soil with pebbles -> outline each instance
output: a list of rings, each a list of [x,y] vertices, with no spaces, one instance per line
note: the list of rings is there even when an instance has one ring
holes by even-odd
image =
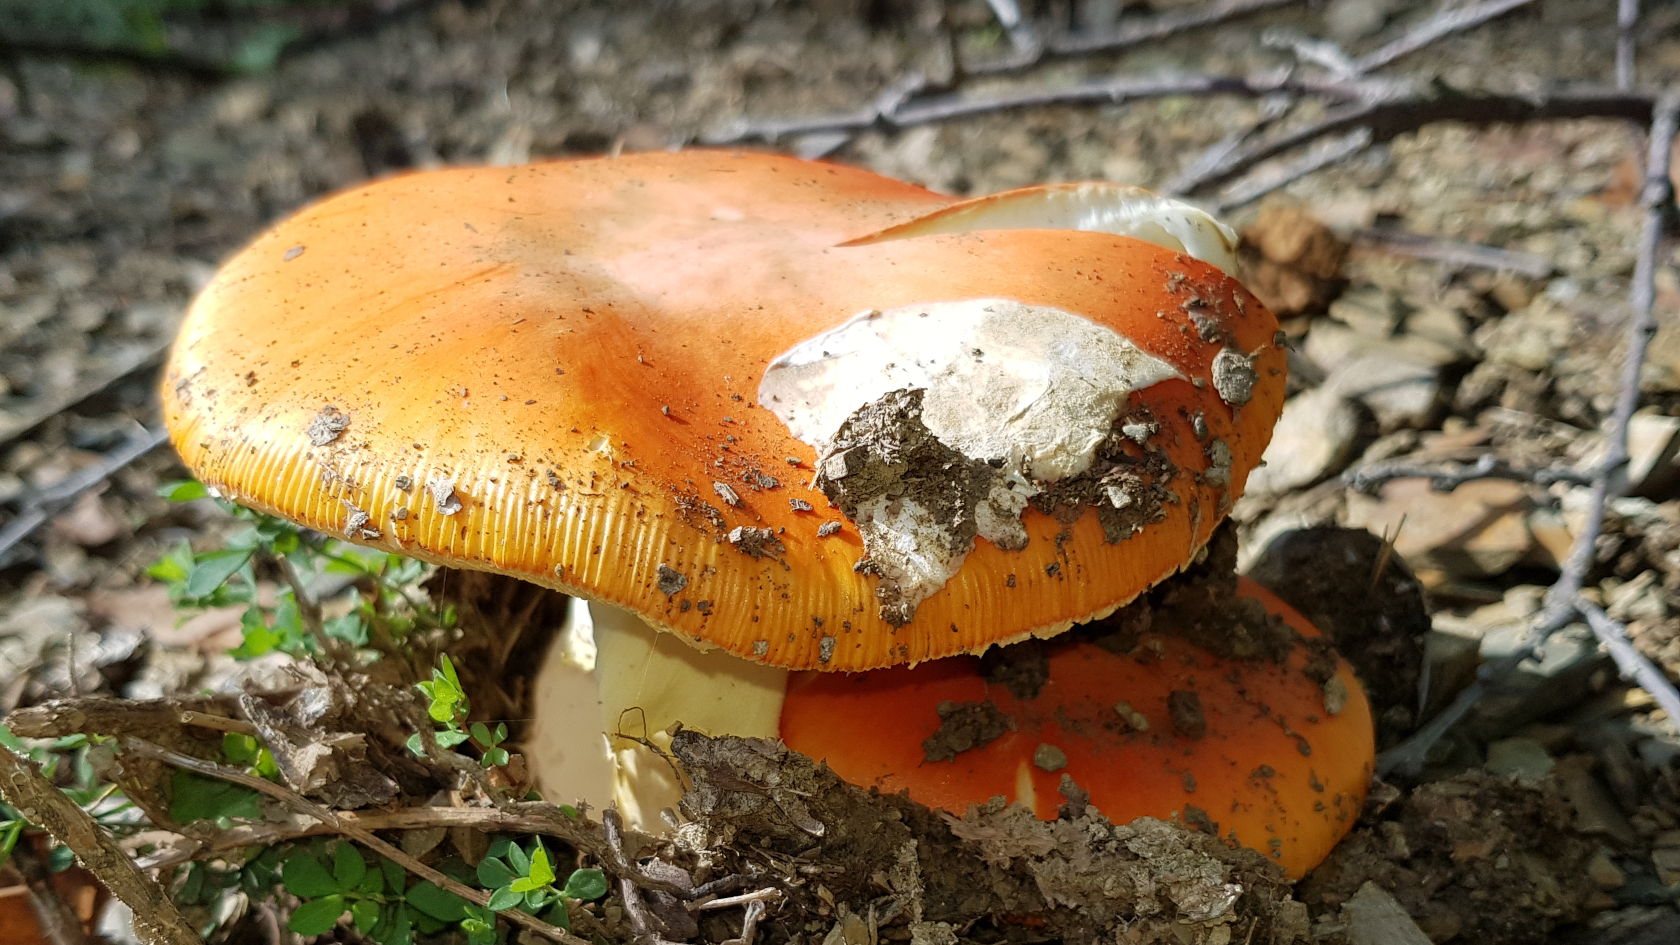
[[[963,55],[1000,55],[1006,45],[983,1],[921,2],[711,0],[645,4],[490,0],[417,4],[369,29],[312,43],[263,75],[229,79],[10,48],[0,50],[0,523],[32,496],[157,421],[152,373],[185,304],[222,258],[268,222],[317,197],[372,177],[449,163],[501,163],[680,146],[737,121],[857,110],[913,69],[939,80],[953,75],[947,27]],[[1336,278],[1296,286],[1304,311],[1289,318],[1294,390],[1317,391],[1337,423],[1308,424],[1301,454],[1323,457],[1280,490],[1239,504],[1243,564],[1288,562],[1278,590],[1328,629],[1363,672],[1377,702],[1383,743],[1393,744],[1434,709],[1552,578],[1581,498],[1570,486],[1442,495],[1401,487],[1356,496],[1333,478],[1345,468],[1380,461],[1467,463],[1489,453],[1516,467],[1591,462],[1613,394],[1635,234],[1639,134],[1619,122],[1584,120],[1517,128],[1425,127],[1290,185],[1281,196],[1342,237],[1378,226],[1534,254],[1552,269],[1543,278],[1416,261],[1356,238]],[[1387,889],[1432,941],[1522,942],[1567,932],[1583,941],[1636,941],[1675,919],[1668,851],[1680,846],[1679,742],[1640,694],[1619,685],[1589,649],[1535,683],[1543,711],[1488,717],[1442,744],[1421,784],[1384,788],[1349,842],[1295,893],[1328,941],[1367,880]],[[221,655],[237,638],[237,615],[206,614],[182,625],[143,569],[179,540],[211,544],[230,524],[211,503],[167,504],[154,487],[183,473],[162,450],[125,469],[0,560],[0,709],[96,689],[137,696],[219,687],[264,671]],[[867,129],[830,156],[951,193],[978,194],[1030,183],[1092,178],[1159,186],[1264,106],[1235,98],[1170,98],[1118,106],[1034,108],[903,130]],[[1615,500],[1588,591],[1629,624],[1636,646],[1680,676],[1680,494],[1666,418],[1680,417],[1680,265],[1666,252],[1658,271],[1659,332],[1644,383],[1650,469],[1635,495]],[[1395,69],[1460,85],[1531,91],[1557,79],[1604,82],[1613,75],[1614,5],[1549,0],[1406,58]],[[1116,56],[1054,63],[1038,78],[1060,84],[1090,75],[1249,71],[1292,64],[1287,52],[1256,41],[1268,25],[1336,37],[1356,53],[1377,48],[1429,12],[1425,3],[1340,1],[1272,12]],[[1639,47],[1640,80],[1653,87],[1680,79],[1680,16],[1648,10]],[[1327,537],[1264,554],[1272,538],[1298,527],[1383,528],[1398,522],[1395,565],[1367,538]],[[1361,386],[1339,369],[1364,357],[1409,363],[1396,392]],[[881,937],[957,939],[957,927],[883,927]],[[1034,938],[1031,925],[966,931],[975,941]],[[1030,833],[992,810],[987,829]],[[835,143],[794,138],[781,145],[815,151]]]

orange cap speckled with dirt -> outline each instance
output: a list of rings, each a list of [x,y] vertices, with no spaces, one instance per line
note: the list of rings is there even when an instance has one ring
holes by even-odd
[[[631,609],[653,625],[774,666],[855,670],[926,660],[1065,626],[1116,607],[1185,564],[1225,514],[1263,451],[1285,394],[1276,320],[1231,277],[1182,251],[1058,220],[1110,191],[1048,188],[1021,193],[1048,210],[1011,219],[905,184],[848,168],[762,155],[690,152],[497,168],[463,168],[395,178],[321,201],[271,229],[230,260],[192,306],[169,362],[163,397],[174,443],[198,476],[230,498],[351,540],[454,566],[501,572]],[[1213,230],[1170,219],[1186,250]]]

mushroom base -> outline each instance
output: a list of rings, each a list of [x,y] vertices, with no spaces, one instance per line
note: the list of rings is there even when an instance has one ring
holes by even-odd
[[[555,802],[580,800],[598,808],[614,802],[630,828],[647,833],[664,832],[660,810],[676,807],[684,791],[670,759],[671,737],[679,727],[709,734],[776,739],[788,671],[745,661],[722,650],[702,651],[670,633],[657,630],[631,612],[612,605],[574,598],[567,627],[557,638],[536,681],[533,732],[526,756],[540,788]]]

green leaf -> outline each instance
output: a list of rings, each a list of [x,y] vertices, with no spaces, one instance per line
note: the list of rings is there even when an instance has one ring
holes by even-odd
[[[558,895],[551,887],[545,886],[527,891],[524,896],[524,911],[535,914]]]
[[[608,881],[600,869],[589,868],[575,870],[568,878],[561,893],[568,898],[585,901],[591,901],[605,896],[608,891]]]
[[[352,918],[357,931],[365,935],[370,933],[379,920],[380,914],[380,904],[370,900],[360,900],[351,905]]]
[[[0,867],[4,866],[9,860],[10,856],[18,841],[26,823],[21,819],[15,819],[6,824],[0,831]]]
[[[443,730],[435,733],[435,740],[441,748],[452,748],[466,741],[468,737],[466,733],[458,730]]]
[[[385,878],[381,869],[369,869],[362,880],[356,885],[355,890],[360,895],[371,897],[383,896],[386,886]]]
[[[541,918],[552,925],[569,930],[570,926],[569,908],[563,900],[558,900],[553,905]]]
[[[326,897],[305,902],[294,911],[288,923],[288,928],[294,933],[305,936],[320,935],[332,929],[346,910],[346,904],[344,898],[338,895],[330,895]]]
[[[393,913],[389,924],[375,936],[376,941],[383,945],[412,945],[412,928],[407,906],[399,903]]]
[[[455,894],[442,889],[429,881],[421,881],[407,891],[405,899],[408,904],[423,914],[445,923],[458,922],[465,916],[465,908],[470,903]]]
[[[385,877],[386,884],[394,894],[400,896],[406,887],[407,877],[406,871],[401,865],[390,859],[382,856],[380,860],[380,868]]]
[[[207,487],[195,480],[178,480],[160,484],[156,491],[157,495],[170,501],[183,502],[209,497],[210,493]]]
[[[190,546],[186,541],[182,541],[172,548],[165,557],[147,569],[146,573],[155,579],[169,583],[183,582],[191,572],[194,561],[194,555]]]
[[[508,731],[506,723],[498,723],[493,737],[491,740],[491,745],[497,745],[506,740],[508,735]]]
[[[518,878],[517,874],[506,865],[501,859],[491,856],[486,856],[478,865],[476,873],[479,882],[485,889],[495,889],[507,885]]]
[[[478,744],[487,748],[493,745],[488,727],[483,722],[475,722],[470,725],[469,731],[472,737]]]
[[[283,556],[294,554],[300,546],[300,540],[296,531],[286,531],[275,536],[270,543],[270,551],[276,555]]]
[[[186,583],[187,596],[198,598],[210,596],[249,561],[251,554],[250,550],[225,549],[209,552],[197,557]]]
[[[369,639],[368,629],[362,617],[356,613],[349,613],[323,622],[323,630],[328,637],[342,640],[354,646],[365,646]]]
[[[517,874],[521,876],[529,875],[531,867],[531,859],[527,852],[517,844],[511,844],[506,853],[507,861]]]
[[[506,749],[497,747],[490,749],[484,753],[482,761],[484,767],[488,768],[502,766],[508,764],[510,757]]]
[[[203,865],[195,862],[187,865],[187,877],[180,890],[177,897],[178,901],[189,904],[198,902],[204,887],[205,869]]]
[[[171,798],[169,812],[171,819],[181,823],[199,820],[245,819],[256,820],[262,817],[261,796],[252,789],[177,769],[171,776]]]
[[[556,875],[551,865],[544,846],[539,839],[533,852],[528,877],[539,886],[548,884],[556,880]]]
[[[224,734],[223,753],[229,762],[236,765],[249,766],[255,764],[262,746],[253,736],[231,732]]]
[[[333,874],[340,890],[347,891],[356,888],[362,881],[367,873],[366,863],[361,854],[354,844],[341,841],[335,853]]]
[[[441,667],[444,677],[448,682],[454,693],[459,696],[464,694],[455,668],[447,653],[440,656]]]
[[[294,895],[306,899],[338,894],[347,888],[338,882],[320,861],[306,853],[296,853],[285,860],[282,866],[282,882],[286,889]]]
[[[523,898],[521,891],[510,887],[503,887],[495,890],[491,895],[487,905],[491,910],[499,912],[519,905]]]

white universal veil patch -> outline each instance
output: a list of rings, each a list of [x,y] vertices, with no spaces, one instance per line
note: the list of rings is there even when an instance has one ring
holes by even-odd
[[[1112,330],[1071,312],[996,297],[912,305],[861,313],[842,325],[795,346],[770,364],[759,387],[759,401],[820,455],[817,486],[856,523],[865,542],[867,568],[881,577],[882,616],[897,624],[907,622],[919,602],[945,585],[980,536],[1008,549],[1027,543],[1020,516],[1039,487],[1087,472],[1101,443],[1110,436],[1131,392],[1182,374]],[[1121,494],[1117,508],[1132,500]]]

